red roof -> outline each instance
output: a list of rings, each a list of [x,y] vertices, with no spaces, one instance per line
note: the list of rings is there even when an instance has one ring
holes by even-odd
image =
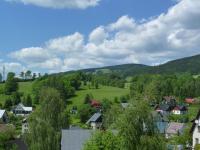
[[[194,99],[192,98],[186,98],[185,101],[186,103],[190,104],[194,103]]]
[[[90,103],[92,107],[100,107],[101,105],[101,103],[96,100],[91,100],[91,103]]]
[[[181,107],[177,106],[172,110],[180,110],[180,108]]]

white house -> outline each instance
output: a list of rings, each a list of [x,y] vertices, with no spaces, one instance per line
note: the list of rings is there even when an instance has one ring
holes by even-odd
[[[95,113],[87,122],[86,124],[90,125],[93,129],[97,129],[101,127],[102,123],[102,117],[101,113]]]
[[[191,130],[192,137],[193,143],[192,141],[193,145],[192,143],[193,148],[194,148],[196,144],[200,144],[200,109],[196,117],[196,118],[193,123]]]
[[[178,106],[174,107],[174,109],[172,110],[172,114],[179,115],[185,114],[187,111],[187,110],[186,106]]]
[[[26,107],[22,104],[21,103],[17,105],[17,107],[16,105],[12,111],[15,115],[19,115],[24,116],[29,115],[33,110],[33,108],[31,107]]]
[[[8,121],[8,116],[5,110],[1,110],[0,108],[0,123],[7,123]]]

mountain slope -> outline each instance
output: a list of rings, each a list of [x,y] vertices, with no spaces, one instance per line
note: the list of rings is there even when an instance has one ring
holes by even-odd
[[[200,74],[200,55],[195,55],[197,56],[188,57],[171,61],[168,62],[164,64],[156,66],[150,66],[139,64],[128,64],[113,66],[104,67],[100,68],[96,68],[79,70],[80,71],[94,73],[105,73],[113,72],[121,74],[121,75],[126,77],[127,76],[142,74],[164,74],[183,73],[188,73],[186,72],[193,74]],[[68,73],[72,73],[70,72],[65,72]],[[76,72],[74,71],[73,71],[71,72]]]

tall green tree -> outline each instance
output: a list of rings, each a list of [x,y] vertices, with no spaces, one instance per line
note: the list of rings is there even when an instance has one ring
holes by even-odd
[[[13,92],[16,92],[18,89],[18,84],[15,78],[15,74],[11,72],[9,73],[8,73],[6,82],[5,83],[5,89],[4,87],[5,94],[9,95]]]
[[[26,140],[30,150],[59,150],[60,148],[60,141],[61,129],[64,128],[68,127],[69,123],[69,116],[66,112],[64,108],[65,108],[64,102],[61,97],[58,91],[52,88],[41,89],[40,98],[41,106],[32,114],[29,120],[29,131],[26,136]]]
[[[166,146],[163,140],[159,135],[156,129],[156,127],[150,110],[147,104],[142,100],[134,102],[131,106],[127,108],[119,123],[119,134],[122,138],[123,142],[123,146],[125,150],[162,150],[166,149]]]

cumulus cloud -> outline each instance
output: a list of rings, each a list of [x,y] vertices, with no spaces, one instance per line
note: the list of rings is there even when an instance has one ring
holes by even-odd
[[[155,18],[148,19],[144,22],[136,21],[132,17],[125,15],[121,17],[115,22],[106,25],[102,25],[93,30],[88,36],[85,36],[80,33],[76,33],[62,37],[52,39],[46,42],[43,47],[27,48],[17,51],[11,54],[12,57],[24,63],[30,67],[46,68],[48,70],[63,71],[93,67],[97,67],[128,63],[139,63],[151,65],[162,63],[176,58],[198,54],[200,51],[200,0],[182,0],[174,6],[169,9],[167,13],[164,13]]]
[[[52,8],[60,9],[65,8],[70,8],[81,9],[85,9],[89,7],[93,7],[98,5],[100,1],[101,0],[6,0],[4,1],[13,2],[18,2],[22,3],[26,5],[29,4],[43,7]]]
[[[5,66],[6,70],[5,69],[7,75],[8,72],[14,72],[19,73],[19,72],[27,69],[21,64],[17,62],[5,62],[2,60],[0,64],[0,73],[3,73],[3,66]]]

